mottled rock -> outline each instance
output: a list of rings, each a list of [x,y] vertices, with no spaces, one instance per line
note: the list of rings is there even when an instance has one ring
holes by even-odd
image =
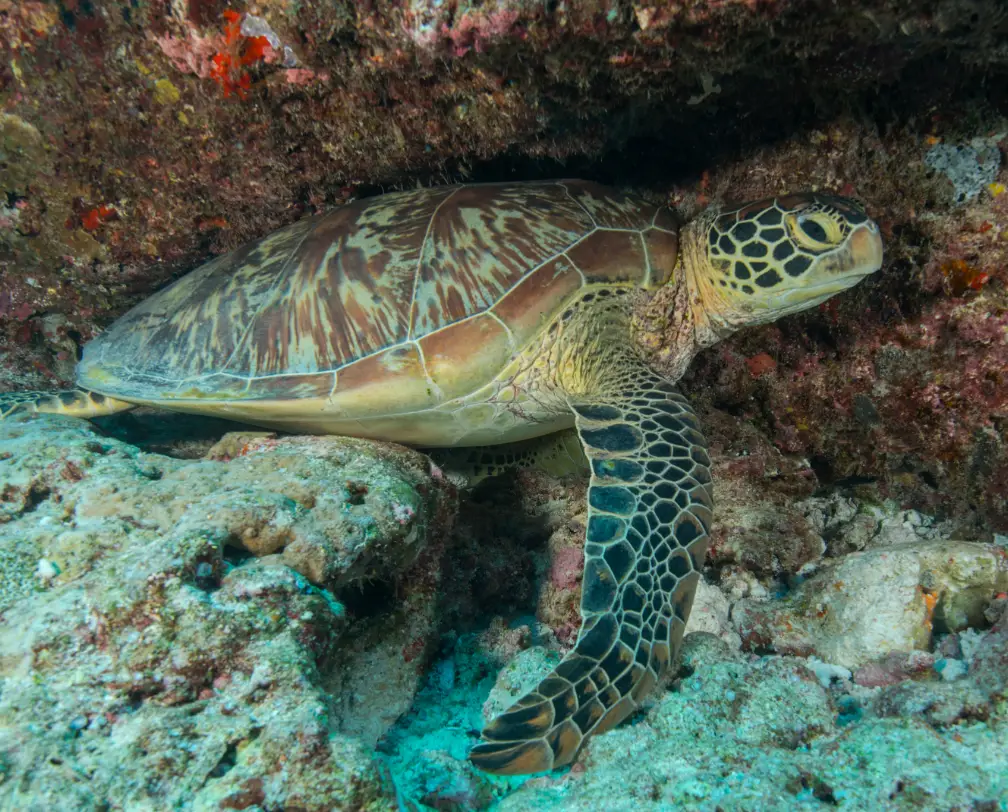
[[[525,694],[536,686],[561,661],[556,651],[544,646],[534,646],[520,652],[507,663],[497,674],[496,681],[483,707],[484,720],[489,721],[512,705]]]
[[[866,809],[896,809],[904,803],[934,809],[983,803],[996,804],[1008,791],[1008,729],[1003,720],[995,724],[965,724],[941,731],[916,717],[884,718],[872,715],[843,725],[828,691],[799,660],[771,657],[743,663],[711,635],[695,634],[686,638],[684,657],[694,671],[635,722],[589,740],[582,770],[530,781],[495,807],[504,810],[704,810],[770,810],[819,809],[826,805]]]
[[[249,438],[234,458],[184,461],[138,451],[135,447],[102,437],[85,423],[55,417],[0,425],[0,442],[10,456],[0,462],[3,514],[12,520],[34,513],[38,521],[30,523],[36,550],[59,569],[63,583],[86,569],[94,548],[130,532],[162,534],[184,525],[188,534],[207,534],[219,540],[222,548],[242,550],[257,556],[273,554],[317,584],[336,587],[355,581],[401,572],[417,560],[437,521],[443,521],[448,490],[433,479],[427,458],[398,446],[382,446],[348,438]],[[48,510],[37,511],[43,501]]]
[[[1002,605],[998,610],[1000,616],[989,630],[982,632],[968,630],[958,635],[963,659],[947,660],[927,654],[934,667],[930,674],[916,674],[917,679],[892,681],[864,699],[865,706],[875,715],[902,718],[918,718],[939,729],[952,729],[975,720],[996,721],[1004,719],[1004,702],[1008,694],[1008,614]],[[947,678],[942,672],[947,669],[955,670],[954,678]],[[936,672],[942,676],[935,680]]]
[[[416,635],[425,638],[435,626],[434,563],[454,512],[454,490],[431,475],[426,457],[402,449],[342,439],[253,439],[228,461],[172,459],[107,438],[82,421],[55,417],[0,423],[0,487],[7,496],[0,532],[4,586],[0,646],[0,746],[12,809],[182,807],[199,809],[287,807],[309,810],[395,808],[368,743],[343,709],[354,686],[325,680],[344,664],[361,665],[350,643],[358,624],[332,592],[369,576],[410,575],[413,590],[406,602]],[[417,686],[409,681],[386,685],[388,707],[405,709]],[[287,555],[296,544],[306,555]],[[337,731],[340,722],[358,737]],[[394,631],[385,647],[399,645]]]
[[[701,580],[698,585],[691,613],[686,625],[685,633],[706,632],[716,636],[725,642],[733,649],[738,649],[741,645],[741,639],[729,619],[730,607],[729,600],[720,589]]]
[[[909,679],[927,677],[931,672],[938,658],[932,652],[916,650],[917,651],[891,651],[881,658],[861,665],[852,676],[858,685],[869,687],[880,687],[902,683]]]
[[[399,580],[392,605],[385,605],[379,614],[352,622],[341,650],[339,660],[322,679],[329,698],[332,728],[372,748],[400,717],[409,710],[427,672],[442,623],[440,591],[441,572],[437,555],[429,550],[417,565]]]
[[[806,655],[814,653],[825,661],[853,669],[893,651],[926,650],[936,624],[952,632],[983,622],[983,611],[997,593],[1008,588],[1008,561],[999,547],[965,542],[937,541],[893,546],[853,554],[826,565],[779,602],[765,602],[743,599],[733,606],[732,618],[747,647]]]
[[[805,565],[819,561],[826,549],[823,538],[799,511],[767,502],[718,500],[717,524],[713,527],[711,561],[717,564],[736,563],[748,571],[765,576],[780,576],[797,572]]]
[[[939,143],[932,147],[925,156],[927,166],[944,176],[952,186],[956,202],[962,203],[974,199],[990,184],[996,179],[1002,158],[997,146],[998,138],[978,138],[967,144],[949,144]]]

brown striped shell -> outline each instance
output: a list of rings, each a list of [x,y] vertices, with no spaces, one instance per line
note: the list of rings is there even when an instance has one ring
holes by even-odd
[[[676,261],[677,225],[673,212],[598,185],[580,181],[470,185],[399,192],[354,202],[324,216],[305,219],[210,262],[135,307],[87,347],[77,377],[81,386],[110,395],[147,402],[325,399],[347,415],[375,412],[376,387],[387,394],[394,385],[397,412],[423,409],[466,394],[489,382],[586,286],[616,282],[656,288],[668,280]]]

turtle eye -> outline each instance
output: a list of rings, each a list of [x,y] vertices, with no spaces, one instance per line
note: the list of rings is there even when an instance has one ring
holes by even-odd
[[[787,218],[793,239],[802,247],[814,251],[822,251],[831,248],[839,243],[842,238],[842,233],[838,223],[832,218],[821,212],[803,212]]]

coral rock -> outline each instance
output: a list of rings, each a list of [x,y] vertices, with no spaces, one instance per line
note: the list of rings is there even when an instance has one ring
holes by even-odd
[[[815,654],[823,660],[853,670],[892,651],[927,650],[937,624],[944,630],[955,631],[982,620],[984,610],[996,594],[1008,588],[1008,561],[1000,547],[965,542],[937,541],[893,546],[853,554],[821,568],[782,601],[770,603],[743,599],[733,607],[733,620],[746,646],[772,649],[782,653]]]

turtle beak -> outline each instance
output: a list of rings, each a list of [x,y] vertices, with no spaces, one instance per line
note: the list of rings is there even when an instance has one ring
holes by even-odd
[[[883,246],[879,228],[874,221],[870,220],[861,226],[849,237],[849,244],[851,267],[848,273],[866,276],[879,270],[882,264],[883,256]]]

